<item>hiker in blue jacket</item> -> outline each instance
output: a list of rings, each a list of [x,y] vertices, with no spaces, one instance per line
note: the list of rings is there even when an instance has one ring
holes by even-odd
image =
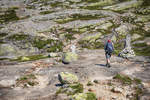
[[[111,40],[108,40],[104,47],[106,59],[106,65],[109,69],[111,67],[110,63],[110,59],[111,55],[114,50],[113,43],[112,44]]]

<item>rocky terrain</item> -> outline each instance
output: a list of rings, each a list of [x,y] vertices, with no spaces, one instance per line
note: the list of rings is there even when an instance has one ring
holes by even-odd
[[[58,93],[58,89],[66,87],[60,85],[58,78],[58,74],[62,72],[69,72],[75,74],[79,78],[79,82],[83,85],[84,91],[81,92],[85,93],[88,91],[94,93],[98,100],[150,100],[150,80],[149,76],[150,56],[150,1],[146,0],[0,0],[0,77],[0,100],[65,100],[71,98],[62,92]],[[114,44],[115,51],[111,60],[112,64],[112,68],[105,68],[105,60],[104,51],[102,50],[107,39],[111,39]],[[69,53],[72,45],[76,45],[76,54]],[[125,81],[118,81],[118,79],[125,80],[132,84],[123,84]],[[73,100],[78,100],[77,98],[73,97]],[[62,61],[69,64],[63,64]],[[89,100],[96,100],[94,99],[86,99]],[[139,84],[135,81],[138,80]],[[69,55],[69,58],[65,57]]]

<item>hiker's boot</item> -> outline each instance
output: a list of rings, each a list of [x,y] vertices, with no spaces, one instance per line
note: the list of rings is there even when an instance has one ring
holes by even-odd
[[[106,67],[108,67],[108,63],[106,63]]]
[[[111,66],[108,62],[108,68],[112,67]]]

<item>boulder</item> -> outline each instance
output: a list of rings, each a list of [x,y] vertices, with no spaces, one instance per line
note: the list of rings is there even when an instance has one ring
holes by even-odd
[[[10,44],[1,44],[0,47],[0,56],[6,58],[11,58],[15,57],[13,58],[18,57],[19,54],[18,51],[17,47],[14,46]]]
[[[119,26],[119,27],[115,29],[120,35],[126,35],[128,32],[128,26],[126,25],[123,25]]]
[[[86,93],[79,93],[72,96],[72,99],[75,100],[97,100],[96,95],[94,93],[90,92]]]
[[[62,85],[63,84],[71,84],[79,82],[78,81],[78,77],[75,75],[68,72],[60,72],[62,73],[58,74],[58,78]]]
[[[82,38],[83,41],[95,42],[98,38],[99,39],[102,34],[103,33],[98,32],[97,33],[91,34],[89,34]]]
[[[78,59],[78,55],[76,53],[70,52],[66,52],[68,53],[64,53],[62,59],[62,61],[64,64],[68,64],[72,62],[77,60]]]
[[[105,23],[95,28],[98,29],[102,29],[107,30],[111,27],[112,27],[113,24],[110,22],[106,22],[108,23]]]
[[[80,93],[76,94],[72,97],[73,99],[74,100],[86,100],[87,96],[85,93]]]
[[[132,39],[133,40],[135,40],[141,37],[141,35],[137,34],[133,34]]]

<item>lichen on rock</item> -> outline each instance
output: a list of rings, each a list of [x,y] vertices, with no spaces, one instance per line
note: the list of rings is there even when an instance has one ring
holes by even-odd
[[[78,55],[75,53],[69,52],[67,52],[63,54],[62,58],[62,62],[66,64],[70,63],[77,60],[78,59]]]
[[[79,82],[78,81],[78,77],[75,75],[68,72],[61,72],[58,76],[59,81],[63,84],[71,84]]]

